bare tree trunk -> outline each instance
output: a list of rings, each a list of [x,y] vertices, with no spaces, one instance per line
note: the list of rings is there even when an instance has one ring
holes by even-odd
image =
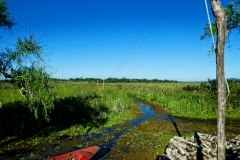
[[[226,108],[226,85],[224,71],[224,52],[226,36],[226,20],[227,20],[225,12],[220,2],[220,0],[209,0],[211,1],[212,9],[216,21],[217,27],[217,36],[216,57],[216,70],[217,74],[218,94],[218,111],[217,128],[218,148],[218,160],[225,160],[226,156],[225,143],[225,128]]]

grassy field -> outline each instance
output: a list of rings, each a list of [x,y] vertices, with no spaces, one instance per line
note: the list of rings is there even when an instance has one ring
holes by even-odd
[[[57,99],[55,103],[55,107],[50,114],[51,121],[47,123],[41,116],[37,121],[33,115],[23,103],[24,99],[22,98],[18,89],[8,84],[2,84],[0,91],[0,100],[1,104],[0,115],[0,136],[3,143],[12,139],[23,139],[27,137],[36,137],[29,140],[29,144],[36,145],[50,142],[59,137],[73,137],[84,134],[97,133],[103,128],[123,123],[127,120],[135,118],[131,113],[129,109],[133,107],[134,103],[132,98],[123,92],[116,89],[117,87],[113,85],[106,85],[104,89],[100,85],[96,84],[66,83],[54,83],[54,89],[56,93]]]
[[[134,83],[112,84],[106,83],[104,86],[99,83],[82,83],[76,82],[52,83],[56,97],[55,107],[50,114],[51,122],[45,122],[42,116],[37,121],[25,105],[24,101],[18,89],[11,85],[6,83],[0,84],[0,146],[9,151],[18,149],[33,148],[43,144],[56,142],[60,138],[71,138],[86,134],[97,133],[104,128],[113,126],[117,124],[122,124],[140,114],[133,114],[133,108],[136,112],[133,96],[161,106],[170,113],[175,116],[205,119],[210,118],[215,118],[217,114],[217,93],[214,81],[204,83]],[[231,92],[228,98],[227,105],[227,116],[233,118],[240,117],[240,82],[229,82]],[[164,142],[168,141],[170,136]]]
[[[55,109],[50,113],[51,123],[45,123],[43,119],[35,120],[33,116],[24,105],[24,100],[17,88],[7,83],[2,83],[0,86],[0,125],[5,126],[0,129],[0,136],[9,136],[9,132],[12,134],[22,132],[36,126],[40,127],[44,126],[48,127],[80,125],[81,131],[81,132],[77,134],[82,134],[96,130],[99,126],[106,127],[119,123],[123,123],[126,119],[133,118],[133,116],[126,114],[130,108],[134,106],[132,96],[157,104],[161,105],[172,114],[176,116],[182,116],[194,118],[214,118],[217,114],[217,93],[214,81],[203,83],[138,83],[108,84],[103,85],[99,83],[83,83],[75,82],[53,83],[54,89],[57,99],[55,103]],[[239,97],[240,93],[240,82],[229,82],[230,90],[231,92],[228,98],[227,105],[227,117],[240,117],[240,101]],[[86,130],[84,126],[81,129],[82,124],[93,126],[97,126]]]
[[[135,95],[135,96],[153,103],[159,104],[163,106],[167,110],[171,113],[176,116],[182,117],[201,118],[213,118],[217,116],[217,90],[215,82],[211,82],[199,83],[173,83],[143,84],[132,84],[124,86],[128,93]],[[227,117],[235,118],[240,116],[240,98],[239,100],[240,92],[240,82],[229,82],[230,93],[227,100]]]

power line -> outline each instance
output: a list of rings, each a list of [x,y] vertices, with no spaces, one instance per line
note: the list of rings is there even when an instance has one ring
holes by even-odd
[[[126,63],[135,53],[146,40],[152,33],[157,27],[165,17],[171,10],[177,2],[179,0],[175,0],[175,1],[167,11],[158,22],[154,27],[143,40],[138,46],[126,60],[121,66],[120,64],[120,68],[119,66],[115,71],[111,76],[111,77],[121,69]],[[141,30],[140,34],[142,32]],[[137,39],[139,37],[138,35]],[[125,57],[124,58],[125,60]]]
[[[205,0],[206,11],[207,13],[209,25],[210,26],[210,30],[212,41],[214,48],[215,50],[216,45],[215,47],[215,43],[213,35],[211,22],[209,14],[208,9],[207,1]]]
[[[206,12],[207,12],[208,20],[209,23],[211,36],[214,49],[216,49],[216,47],[213,34],[212,29],[211,22],[208,10],[207,1],[205,0]],[[227,75],[224,76],[227,89],[228,93],[224,103],[226,103],[227,99],[230,94],[230,91],[228,83],[226,76]]]
[[[124,61],[127,56],[132,48],[135,44],[142,33],[143,31],[146,27],[150,20],[153,16],[158,7],[159,7],[161,0],[160,0],[152,13],[151,16],[150,16],[142,29],[133,43],[130,47],[128,51],[125,55],[121,62],[120,62],[118,66],[115,70],[111,76],[112,77],[121,67],[122,63],[124,63]]]

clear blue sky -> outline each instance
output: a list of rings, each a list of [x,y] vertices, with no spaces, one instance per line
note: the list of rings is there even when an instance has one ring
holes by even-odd
[[[8,10],[17,23],[11,32],[1,29],[0,32],[1,37],[0,41],[1,45],[6,44],[14,44],[16,37],[28,36],[33,33],[37,38],[40,38],[41,44],[45,46],[44,51],[49,69],[55,78],[72,78],[81,77],[102,78],[115,77],[120,78],[124,77],[129,78],[165,79],[183,81],[205,80],[216,77],[215,60],[215,55],[209,55],[208,51],[211,47],[211,39],[200,41],[200,35],[203,34],[203,29],[207,22],[207,17],[204,0],[100,0],[7,0]],[[240,70],[240,49],[238,32],[236,31],[230,36],[230,41],[231,49],[226,48],[225,65],[226,76],[229,78],[240,78],[239,68]],[[221,0],[224,7],[230,0]],[[208,0],[209,11],[213,20],[210,4]],[[119,65],[122,67],[118,70]]]

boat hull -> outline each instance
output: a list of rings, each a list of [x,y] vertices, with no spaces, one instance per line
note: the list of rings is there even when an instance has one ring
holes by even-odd
[[[90,160],[100,149],[100,148],[96,146],[94,146],[86,148],[71,152],[57,156],[45,159],[48,160]]]

